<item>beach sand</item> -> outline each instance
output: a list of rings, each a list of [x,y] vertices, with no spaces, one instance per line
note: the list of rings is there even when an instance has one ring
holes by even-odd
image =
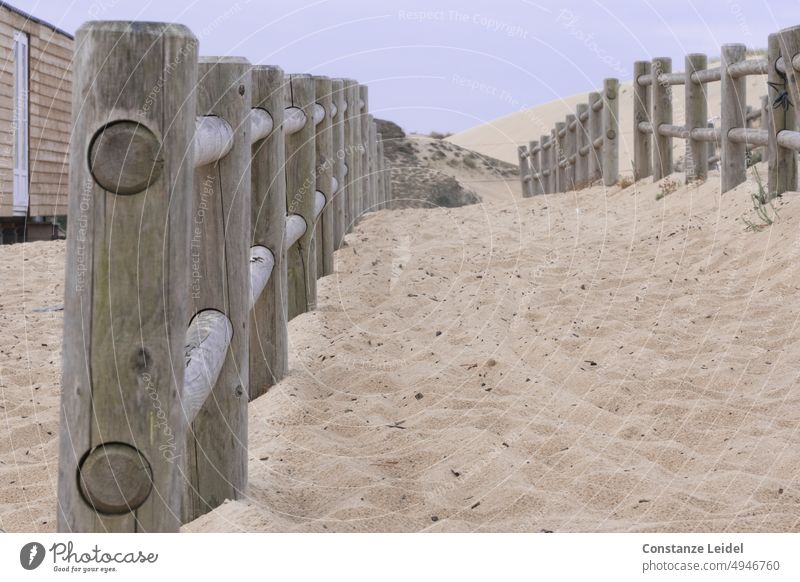
[[[229,502],[184,527],[184,531],[796,531],[799,519],[800,414],[798,314],[800,200],[791,192],[775,203],[780,216],[771,227],[749,231],[743,218],[759,223],[752,209],[753,179],[721,197],[718,174],[712,172],[707,182],[655,199],[662,186],[646,179],[627,189],[599,187],[521,200],[518,181],[480,183],[481,204],[458,208],[389,210],[367,215],[335,255],[336,273],[319,281],[319,308],[290,322],[290,375],[250,405],[249,484],[246,499]],[[61,313],[32,310],[62,303],[63,242],[0,247],[2,338],[0,356],[0,527],[8,531],[54,531],[55,520]]]

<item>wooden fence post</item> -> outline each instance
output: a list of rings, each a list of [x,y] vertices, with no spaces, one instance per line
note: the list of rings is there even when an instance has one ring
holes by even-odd
[[[247,406],[249,394],[248,326],[250,307],[249,267],[250,251],[247,233],[251,232],[251,147],[249,116],[251,108],[251,65],[246,59],[233,57],[200,58],[198,69],[197,111],[199,115],[212,115],[224,120],[233,130],[233,144],[228,154],[218,161],[195,168],[192,225],[192,254],[191,311],[193,315],[212,309],[226,315],[234,331],[224,362],[216,383],[192,424],[187,438],[185,509],[184,521],[191,521],[221,504],[227,499],[238,499],[243,496],[247,481]]]
[[[587,149],[581,154],[581,150],[590,146],[588,139],[588,104],[583,103],[576,106],[576,119],[577,123],[575,132],[576,142],[575,175],[575,180],[576,188],[583,188],[589,183],[588,168],[589,157],[593,150]]]
[[[726,44],[721,47],[721,105],[720,109],[721,145],[720,171],[721,175],[721,191],[724,193],[746,180],[746,144],[733,142],[728,136],[731,129],[745,127],[746,87],[746,77],[735,78],[728,72],[728,67],[746,58],[746,46],[742,44]]]
[[[299,240],[286,251],[287,256],[288,320],[316,308],[316,271],[314,227],[315,181],[314,174],[316,157],[315,146],[315,126],[313,116],[313,106],[315,102],[314,82],[311,75],[289,75],[288,92],[286,105],[300,109],[305,113],[305,126],[299,131],[285,137],[286,152],[287,214],[301,215],[306,224],[306,230]]]
[[[345,115],[346,103],[344,79],[332,79],[332,102],[336,106],[337,112],[332,124],[332,144],[334,163],[334,177],[339,185],[333,197],[334,231],[334,249],[338,250],[343,243],[346,224],[346,212],[347,196],[345,150]]]
[[[673,168],[672,143],[672,137],[660,133],[659,129],[662,124],[671,125],[673,120],[672,109],[672,92],[671,87],[665,80],[660,80],[660,76],[670,74],[672,70],[671,58],[662,57],[653,59],[651,67],[652,80],[651,85],[652,100],[651,107],[651,116],[653,143],[653,161],[652,166],[653,180],[657,181],[670,174]]]
[[[540,142],[542,145],[542,149],[540,155],[540,165],[542,176],[541,181],[542,193],[544,194],[551,193],[550,185],[551,181],[551,168],[549,158],[551,145],[549,135],[545,134],[540,136]]]
[[[685,125],[687,133],[687,143],[685,161],[685,179],[686,183],[699,179],[703,180],[707,178],[708,166],[707,148],[706,143],[692,137],[692,130],[706,127],[708,116],[705,89],[701,83],[692,80],[693,73],[707,69],[707,58],[705,54],[695,54],[685,56]]]
[[[523,198],[530,197],[529,177],[530,169],[529,151],[526,145],[520,145],[518,148],[518,155],[519,171],[521,186],[521,190]]]
[[[345,82],[348,105],[345,118],[346,138],[346,162],[348,170],[346,179],[348,196],[346,232],[351,232],[356,223],[358,216],[358,207],[363,185],[361,178],[361,157],[359,144],[361,140],[361,127],[359,119],[360,112],[359,107],[360,99],[358,85],[355,81],[349,79]]]
[[[536,175],[541,171],[540,156],[541,148],[538,141],[529,141],[529,165],[531,178],[529,190],[530,196],[534,196],[542,193],[541,188],[541,177]]]
[[[796,46],[799,28],[795,27],[768,36],[768,82],[775,83],[777,87],[784,82],[777,69],[777,62],[783,53],[785,66],[790,69],[786,74],[786,88],[794,105],[787,110],[780,106],[771,108],[770,104],[778,96],[777,92],[771,89],[767,92],[774,97],[768,100],[767,128],[769,141],[767,149],[768,165],[768,194],[772,197],[787,191],[794,191],[797,187],[798,174],[797,163],[797,152],[791,149],[781,147],[777,142],[777,136],[782,130],[796,130],[796,107],[800,107],[800,92],[797,88],[797,76],[792,67],[790,51],[782,52],[782,45],[785,41],[789,47]],[[790,55],[788,60],[785,55]]]
[[[384,182],[385,178],[385,170],[384,147],[381,133],[376,133],[377,157],[377,182],[378,186],[377,190],[378,200],[377,210],[381,210],[386,208],[385,190],[385,186]]]
[[[588,156],[588,180],[591,183],[602,178],[602,164],[601,153],[595,145],[598,140],[602,141],[603,130],[602,125],[602,98],[600,92],[590,92],[588,96],[589,105],[588,110],[589,115],[588,126],[590,150]]]
[[[565,140],[566,136],[565,127],[565,122],[556,122],[556,127],[555,131],[556,139],[556,165],[558,170],[557,175],[557,192],[567,192],[567,177],[566,168],[562,164],[565,159]]]
[[[183,157],[192,147],[196,105],[185,100],[197,81],[197,40],[186,27],[170,23],[88,22],[76,31],[72,101],[74,120],[70,149],[69,229],[66,259],[57,526],[60,532],[100,532],[177,531],[180,526],[182,482],[179,465],[183,461],[186,424],[181,413],[180,396],[183,388],[184,346],[188,316],[192,166]]]
[[[392,175],[392,168],[387,156],[385,159],[386,172],[385,179],[386,194],[385,194],[387,202],[387,209],[393,208]]]
[[[560,156],[558,130],[558,123],[556,123],[556,127],[551,130],[550,142],[551,144],[550,150],[551,178],[551,192],[556,193],[560,192],[560,184],[559,180],[560,170],[559,166]]]
[[[619,110],[619,80],[614,78],[608,78],[604,80],[602,120],[603,126],[602,166],[604,185],[608,187],[616,184],[618,180],[619,168],[619,132],[618,128]]]
[[[577,152],[576,147],[577,143],[576,116],[573,114],[567,114],[565,124],[566,132],[565,141],[566,147],[565,156],[568,163],[566,169],[567,191],[571,191],[576,189],[575,179],[576,173],[576,166],[575,161],[577,157]]]
[[[287,292],[287,265],[283,246],[286,214],[285,147],[282,128],[284,113],[284,73],[278,66],[257,66],[252,69],[252,106],[266,111],[272,118],[273,128],[270,134],[252,145],[251,182],[251,214],[252,244],[266,247],[272,253],[274,262],[271,275],[251,310],[249,362],[250,380],[250,400],[255,399],[284,377],[288,369]]]
[[[332,203],[333,197],[332,191],[334,167],[332,124],[332,87],[330,78],[322,76],[314,76],[316,101],[325,111],[324,117],[316,126],[315,146],[316,154],[316,189],[324,195],[326,200],[326,205],[317,219],[315,229],[317,257],[317,278],[333,273],[334,231],[334,208]]]
[[[377,155],[378,151],[377,144],[377,127],[374,121],[374,115],[368,114],[369,139],[370,177],[369,183],[371,190],[369,200],[371,201],[370,210],[374,212],[380,209],[379,201],[378,178],[379,176]]]
[[[367,211],[371,194],[370,181],[370,154],[368,145],[369,143],[369,119],[368,115],[369,109],[369,93],[367,85],[359,84],[358,89],[359,97],[363,103],[359,118],[360,126],[360,139],[359,144],[361,155],[361,170],[360,179],[362,186],[357,215],[359,219]]]
[[[651,108],[651,85],[645,85],[638,82],[639,77],[651,74],[651,63],[647,61],[636,61],[634,65],[633,82],[633,115],[634,119],[633,136],[634,158],[634,180],[639,180],[652,175],[652,141],[654,137],[647,133],[639,130],[638,125],[642,122],[651,122],[650,114]]]

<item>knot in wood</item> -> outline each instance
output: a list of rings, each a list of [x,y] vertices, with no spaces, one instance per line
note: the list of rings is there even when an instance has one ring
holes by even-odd
[[[135,447],[122,443],[106,443],[95,448],[86,456],[79,469],[79,481],[82,493],[87,502],[99,512],[107,514],[123,514],[137,509],[147,500],[152,489],[152,472],[149,462]]]
[[[89,150],[89,164],[91,173],[97,183],[105,190],[122,195],[130,195],[143,191],[161,175],[163,167],[163,160],[160,141],[149,129],[136,121],[125,120],[111,123],[98,130],[92,140]]]

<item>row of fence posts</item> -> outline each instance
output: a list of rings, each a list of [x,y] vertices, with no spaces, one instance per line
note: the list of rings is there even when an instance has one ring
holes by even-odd
[[[158,23],[94,22],[81,26],[75,38],[68,244],[67,249],[58,502],[59,531],[173,531],[227,500],[243,497],[248,475],[247,404],[288,373],[288,320],[315,307],[317,278],[334,272],[333,254],[362,214],[391,206],[391,173],[383,157],[383,144],[368,106],[368,88],[352,80],[285,74],[275,66],[252,66],[245,58],[198,58],[196,37],[184,26]]]
[[[721,191],[726,192],[744,182],[752,150],[763,148],[768,165],[767,192],[770,197],[798,189],[797,153],[800,149],[800,132],[797,131],[796,104],[800,103],[798,76],[800,69],[800,27],[794,26],[768,36],[766,57],[748,58],[745,44],[722,45],[720,65],[709,68],[707,55],[691,53],[685,57],[684,71],[673,73],[671,59],[664,57],[633,63],[633,177],[636,181],[650,176],[656,182],[673,172],[673,138],[686,140],[683,168],[686,182],[707,179],[710,164],[719,163]],[[591,113],[600,102],[596,93],[589,93],[589,105],[579,105],[575,114],[558,123],[550,136],[518,148],[520,174],[524,196],[577,189],[598,178],[598,166],[602,171],[604,185],[609,186],[616,182],[616,164],[612,172],[606,173],[606,148],[609,143],[614,147],[614,161],[618,158],[616,141],[598,138],[594,128],[598,121]],[[766,76],[767,95],[762,97],[761,110],[748,109],[746,77],[751,75]],[[706,84],[720,81],[720,116],[717,126],[709,121]],[[675,85],[684,85],[684,125],[673,125],[673,101],[671,87]],[[589,143],[602,149],[604,155],[583,157]],[[609,80],[605,80],[603,110],[607,110]],[[605,115],[602,124],[604,133],[608,128]],[[756,119],[760,119],[760,127],[751,127]],[[616,81],[612,80],[615,94],[617,89]],[[586,118],[588,126],[581,124]]]
[[[670,58],[661,58],[634,63],[634,178],[639,179],[651,176],[655,182],[673,171],[672,144],[674,138],[686,140],[684,171],[686,182],[706,179],[710,162],[719,161],[721,192],[727,192],[746,180],[749,150],[765,148],[768,165],[767,191],[771,197],[797,188],[797,152],[800,148],[800,133],[795,131],[795,104],[799,97],[796,72],[800,62],[800,27],[791,27],[768,36],[767,56],[748,59],[746,46],[742,44],[726,44],[721,47],[721,60],[718,66],[709,68],[707,56],[703,54],[686,55],[684,72],[673,72]],[[767,95],[762,97],[761,112],[748,111],[746,77],[751,75],[767,76]],[[707,93],[704,84],[720,81],[720,115],[718,127],[708,123]],[[671,89],[672,85],[684,85],[685,124],[681,126],[673,125],[673,106]],[[714,156],[707,144],[720,147],[719,156]],[[761,118],[760,128],[749,127],[756,118]]]
[[[531,141],[529,146],[518,146],[520,175],[523,197],[548,193],[565,192],[585,187],[600,179],[608,186],[617,183],[619,168],[619,150],[618,103],[619,83],[617,79],[604,79],[603,93],[593,92],[588,95],[588,102],[577,105],[575,114],[567,115],[565,121],[556,123],[549,136],[543,134],[538,141]]]

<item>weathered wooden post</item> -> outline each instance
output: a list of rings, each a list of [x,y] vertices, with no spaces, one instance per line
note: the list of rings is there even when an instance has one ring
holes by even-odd
[[[653,180],[657,181],[671,173],[673,160],[672,155],[672,136],[661,134],[660,127],[663,124],[671,125],[673,120],[672,111],[672,94],[671,87],[666,80],[660,79],[661,75],[666,75],[672,72],[671,58],[662,57],[653,59],[651,67],[652,74],[651,91],[652,98],[651,109],[651,116],[653,143],[653,160],[652,164]]]
[[[385,161],[386,167],[386,181],[385,179],[386,190],[387,208],[389,209],[393,208],[393,199],[392,176],[392,171],[391,164],[387,156]]]
[[[361,156],[361,169],[360,180],[362,185],[357,217],[359,218],[368,210],[371,193],[370,182],[370,162],[369,139],[369,91],[366,85],[360,84],[358,87],[359,97],[361,100],[361,108],[359,120],[360,124],[360,139],[359,144]]]
[[[377,155],[378,155],[377,138],[377,126],[374,121],[374,116],[369,113],[369,140],[370,178],[369,182],[371,191],[370,195],[371,207],[371,211],[376,211],[380,209],[379,200],[378,179],[379,175]]]
[[[348,103],[345,120],[346,142],[346,156],[347,174],[346,178],[348,197],[346,227],[346,232],[351,232],[357,220],[358,201],[361,196],[363,185],[361,178],[361,161],[360,146],[361,136],[359,116],[360,112],[359,105],[360,99],[358,85],[354,80],[349,79],[345,81],[346,94]]]
[[[316,268],[314,228],[315,181],[314,173],[316,157],[315,146],[315,126],[313,116],[313,106],[315,102],[314,82],[311,75],[289,75],[289,82],[287,86],[286,105],[301,110],[305,117],[305,124],[300,130],[285,137],[286,152],[287,214],[301,216],[305,222],[306,228],[304,233],[295,244],[286,250],[287,258],[288,316],[289,320],[316,307]]]
[[[69,229],[66,256],[63,359],[58,480],[58,531],[63,532],[138,532],[177,531],[180,526],[182,482],[179,464],[183,462],[186,425],[181,412],[186,327],[188,319],[192,166],[184,157],[192,148],[196,105],[186,100],[197,80],[197,40],[186,27],[170,23],[88,22],[76,32],[72,100],[73,130],[70,142]],[[159,92],[143,93],[141,88],[159,87]]]
[[[554,193],[560,192],[559,176],[560,172],[559,164],[560,160],[558,130],[558,125],[556,122],[556,127],[551,130],[550,139],[550,148],[551,188],[551,192]]]
[[[193,316],[211,309],[226,315],[234,331],[223,365],[210,394],[191,425],[187,441],[184,521],[191,521],[228,500],[242,498],[247,482],[247,405],[249,397],[249,357],[248,353],[250,300],[249,273],[250,247],[246,234],[251,232],[251,146],[249,117],[251,106],[251,65],[246,59],[233,57],[202,57],[198,64],[197,111],[199,115],[215,116],[225,121],[232,130],[233,139],[230,150],[221,159],[195,168],[192,225],[192,252],[191,311]]]
[[[378,190],[377,188],[378,202],[377,210],[381,210],[386,208],[385,187],[385,170],[384,147],[381,133],[377,133],[377,178]]]
[[[730,129],[745,127],[746,87],[746,80],[745,76],[734,78],[728,70],[729,66],[746,59],[746,46],[742,44],[726,44],[721,47],[721,105],[720,109],[721,145],[720,171],[721,175],[721,191],[724,193],[746,180],[746,144],[732,141],[729,136]]]
[[[252,106],[267,112],[272,120],[272,130],[266,137],[252,144],[251,183],[251,210],[252,246],[264,246],[273,256],[272,272],[263,291],[256,300],[250,314],[250,347],[249,351],[250,399],[256,399],[284,377],[288,369],[287,294],[287,265],[283,246],[286,216],[285,146],[283,130],[285,81],[283,71],[277,66],[257,66],[252,69]]]
[[[551,177],[550,154],[551,145],[549,135],[545,134],[540,136],[540,142],[542,145],[542,150],[540,156],[540,160],[542,177],[541,181],[543,194],[551,193]]]
[[[694,54],[685,56],[685,126],[687,134],[687,143],[685,161],[685,179],[688,184],[691,180],[706,179],[708,171],[707,143],[692,136],[692,130],[706,127],[708,117],[707,108],[707,102],[704,86],[698,81],[693,80],[692,75],[707,68],[707,58],[705,54]]]
[[[619,108],[619,80],[614,78],[608,78],[604,80],[602,117],[603,129],[602,162],[603,177],[605,186],[611,186],[617,184],[619,171],[619,132],[618,128]]]
[[[583,103],[576,106],[576,120],[577,124],[575,133],[576,141],[575,176],[576,188],[581,188],[586,186],[589,181],[588,166],[589,157],[592,152],[588,139],[588,128],[589,108],[588,104]]]
[[[596,143],[603,141],[602,114],[603,101],[600,92],[590,92],[588,97],[589,105],[588,111],[589,115],[588,126],[590,150],[588,156],[588,179],[590,183],[602,178],[602,165],[601,154],[602,150],[598,150]]]
[[[343,79],[332,79],[332,102],[336,108],[336,114],[333,119],[332,128],[332,143],[334,163],[334,176],[338,185],[332,202],[334,211],[334,249],[338,250],[343,243],[346,224],[346,212],[347,196],[345,152],[345,111],[347,104]]]
[[[767,148],[768,168],[768,188],[769,196],[775,196],[787,191],[794,191],[797,187],[798,174],[797,167],[797,152],[791,149],[781,147],[777,141],[778,134],[785,130],[796,130],[796,107],[800,106],[800,91],[797,86],[797,75],[792,65],[792,57],[797,51],[797,38],[800,27],[793,27],[768,36],[768,81],[779,87],[784,82],[777,67],[778,60],[783,56],[784,67],[786,68],[786,88],[794,105],[787,110],[781,106],[769,108],[767,116],[768,144]],[[777,92],[772,91],[773,99],[777,97]],[[787,50],[783,51],[783,44]]]
[[[332,87],[330,78],[322,76],[314,76],[316,103],[324,109],[324,117],[316,126],[315,146],[316,152],[316,190],[320,192],[325,196],[326,204],[321,214],[316,220],[317,274],[318,278],[333,273],[334,231],[335,210],[332,203],[333,197],[334,160],[332,126]]]
[[[644,84],[639,82],[640,77],[651,75],[651,63],[647,61],[636,61],[634,65],[633,80],[633,136],[634,158],[634,179],[639,180],[652,175],[652,151],[651,144],[652,138],[650,134],[639,129],[639,123],[650,123],[651,100],[650,96],[652,83]]]
[[[541,177],[539,173],[541,170],[541,165],[539,160],[541,149],[538,141],[530,141],[528,150],[529,152],[529,162],[531,179],[529,191],[530,195],[534,196],[542,193],[541,188]]]
[[[530,180],[529,175],[530,175],[529,152],[527,146],[521,144],[518,148],[518,155],[519,171],[521,186],[522,197],[526,198],[531,196],[530,189]]]
[[[566,146],[565,151],[565,157],[567,162],[566,173],[567,187],[566,191],[571,191],[576,189],[575,180],[575,160],[577,156],[576,145],[576,116],[573,114],[568,114],[565,119],[565,130],[566,128],[565,142]]]
[[[558,172],[557,173],[557,192],[565,192],[568,190],[567,181],[567,175],[565,162],[566,160],[566,139],[565,122],[556,122],[556,156]]]

